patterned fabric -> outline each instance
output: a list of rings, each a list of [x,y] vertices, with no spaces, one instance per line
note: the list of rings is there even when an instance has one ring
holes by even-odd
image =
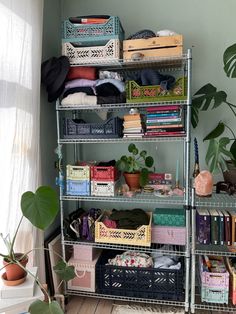
[[[122,254],[118,255],[116,255],[116,257],[112,259],[109,259],[108,262],[109,265],[117,266],[134,267],[151,267],[153,266],[153,262],[151,257],[148,255],[144,253],[135,252],[131,252],[127,251]]]

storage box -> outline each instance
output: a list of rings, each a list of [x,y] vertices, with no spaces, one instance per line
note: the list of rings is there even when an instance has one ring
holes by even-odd
[[[90,195],[90,181],[88,180],[66,180],[67,191],[66,189],[67,196],[68,195],[83,195],[87,196]]]
[[[71,65],[89,64],[109,62],[110,61],[116,61],[118,62],[120,58],[120,53],[121,45],[119,40],[117,39],[111,39],[104,45],[100,46],[82,47],[78,47],[74,44],[72,43],[66,42],[62,44],[62,55],[64,55],[68,57]]]
[[[79,24],[73,23],[68,20],[63,21],[62,26],[62,42],[79,42],[91,46],[96,44],[103,43],[111,39],[117,39],[124,40],[124,31],[119,19],[119,17],[115,16],[111,16],[105,23],[97,24]]]
[[[123,40],[123,57],[124,61],[136,60],[136,53],[141,54],[141,59],[153,58],[158,57],[174,56],[178,56],[182,55],[183,51],[183,35],[176,35],[172,36],[154,37],[146,39],[139,39]]]
[[[153,221],[155,225],[165,226],[169,226],[184,227],[185,225],[185,209],[181,208],[156,208],[153,215]]]
[[[162,226],[158,226],[152,225],[151,238],[151,242],[153,243],[166,244],[181,245],[185,245],[186,243],[186,228],[184,227],[174,227]]]
[[[113,258],[121,252],[108,251],[104,251],[97,262],[96,268],[97,292],[107,295],[114,295],[131,297],[169,300],[176,300],[183,301],[184,271],[183,262],[183,258],[181,258],[181,263],[182,267],[178,270],[174,269],[142,268],[136,267],[126,267],[107,265],[108,259]]]
[[[64,122],[63,129],[63,137],[71,139],[75,138],[115,138],[122,137],[123,124],[123,120],[118,117],[114,117],[116,118],[111,118],[106,121],[102,123],[78,123],[76,119],[65,118],[63,121]]]
[[[229,295],[228,290],[221,288],[212,288],[201,286],[201,301],[204,302],[214,303],[223,304],[228,304],[229,300]]]
[[[186,93],[186,87],[185,78],[181,77],[176,80],[176,81],[174,85],[170,90],[166,91],[163,90],[160,85],[156,85],[142,86],[138,85],[135,81],[127,81],[126,84],[126,103],[152,102],[164,100],[168,101],[169,100],[184,100],[187,98]]]
[[[219,288],[227,290],[229,290],[229,274],[227,270],[226,271],[225,273],[213,272],[209,272],[204,270],[203,261],[202,256],[199,256],[199,266],[201,281],[202,286],[204,287],[211,288],[216,290],[218,290],[214,288]],[[223,258],[222,256],[222,260],[223,262]]]
[[[230,278],[229,276],[230,284],[230,296],[232,300],[232,302],[235,306],[236,304],[236,273],[234,268],[233,268],[229,258],[226,258],[226,265],[229,272]]]
[[[118,188],[119,183],[117,180],[116,182],[110,181],[96,181],[92,180],[91,183],[91,195],[94,196],[115,196]]]
[[[105,243],[124,244],[132,245],[147,246],[151,246],[151,231],[152,213],[150,212],[146,213],[148,214],[150,218],[149,225],[144,225],[140,226],[137,230],[121,229],[107,228],[103,223],[102,221],[104,216],[110,214],[105,212],[95,221],[95,242]]]
[[[92,261],[96,258],[99,253],[100,255],[101,250],[94,248],[90,245],[73,245],[73,255],[74,259],[77,259],[87,261]]]
[[[95,276],[95,267],[100,254],[99,252],[96,258],[92,261],[86,261],[72,258],[68,261],[68,265],[71,265],[75,267],[75,271],[76,277],[71,280],[68,281],[68,288],[71,289],[75,290],[86,291],[95,292],[96,285]]]
[[[116,181],[118,178],[119,173],[116,167],[112,166],[91,166],[91,180],[98,181]]]
[[[81,166],[67,165],[66,168],[66,176],[67,180],[90,180],[90,166]]]

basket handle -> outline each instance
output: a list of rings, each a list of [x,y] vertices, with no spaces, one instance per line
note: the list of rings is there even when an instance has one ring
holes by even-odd
[[[145,55],[139,52],[133,52],[135,53],[131,54],[131,59],[134,61],[138,61],[142,59],[143,59],[144,56]]]
[[[82,275],[79,275],[77,269],[75,268],[74,270],[76,275],[79,279],[83,278],[85,275],[86,271],[84,270]]]

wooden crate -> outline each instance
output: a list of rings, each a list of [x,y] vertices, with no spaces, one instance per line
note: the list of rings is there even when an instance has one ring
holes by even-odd
[[[140,54],[141,59],[146,58],[162,57],[169,56],[178,56],[182,55],[183,51],[183,35],[177,35],[173,36],[154,37],[146,39],[123,40],[123,57],[124,61],[132,60],[137,58],[135,57]]]

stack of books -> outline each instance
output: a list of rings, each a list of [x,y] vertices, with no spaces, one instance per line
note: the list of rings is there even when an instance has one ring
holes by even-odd
[[[170,105],[151,107],[147,107],[146,122],[146,129],[145,136],[157,137],[162,136],[175,136],[179,137],[185,135],[183,114],[181,105]]]
[[[144,136],[144,127],[142,119],[142,115],[139,113],[135,113],[133,114],[128,114],[124,115],[124,119],[123,128],[124,126],[123,133],[123,137],[126,138],[139,138]]]

